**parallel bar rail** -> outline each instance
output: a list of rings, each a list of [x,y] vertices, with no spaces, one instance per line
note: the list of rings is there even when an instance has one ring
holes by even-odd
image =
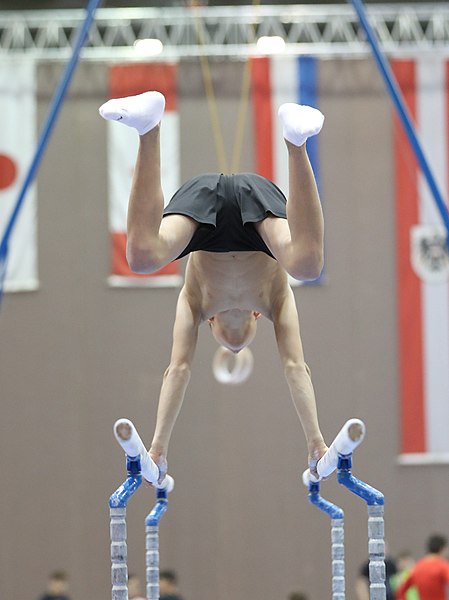
[[[158,475],[154,472],[158,469],[148,455],[144,445],[133,423],[127,419],[119,419],[114,426],[114,435],[126,454],[127,478],[122,484],[109,498],[110,520],[111,566],[112,600],[128,600],[127,528],[126,521],[126,510],[129,501],[141,485],[144,476],[148,481],[152,481],[156,490],[156,502],[145,520],[146,544],[146,596],[148,600],[159,600],[159,521],[166,512],[168,505],[168,493],[173,490],[174,482],[168,474],[161,483],[157,483]]]
[[[343,427],[325,454],[317,464],[317,471],[320,478],[328,475],[337,469],[337,481],[352,493],[360,497],[367,504],[368,516],[368,539],[370,600],[385,600],[386,596],[385,577],[384,508],[384,496],[380,491],[354,476],[352,472],[352,452],[363,441],[365,430],[364,423],[357,419],[351,419]],[[332,600],[345,600],[344,519],[344,512],[340,507],[325,499],[320,494],[320,483],[307,469],[303,474],[303,482],[309,489],[309,501],[317,508],[331,518],[332,546]]]
[[[332,600],[345,600],[345,562],[344,539],[344,511],[337,505],[323,498],[320,494],[320,482],[309,482],[309,501],[321,511],[328,515],[331,519],[331,545],[332,567]]]
[[[346,487],[349,491],[362,499],[367,504],[368,518],[368,544],[369,566],[369,580],[370,600],[386,600],[386,587],[385,583],[386,577],[385,564],[384,497],[383,493],[353,475],[351,471],[352,467],[352,456],[341,456],[339,459],[337,473],[337,479],[340,484]]]

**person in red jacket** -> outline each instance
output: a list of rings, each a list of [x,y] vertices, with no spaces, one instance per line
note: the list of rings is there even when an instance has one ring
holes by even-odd
[[[420,600],[446,600],[448,596],[446,594],[449,583],[449,562],[446,557],[448,546],[447,538],[441,535],[433,535],[428,539],[427,546],[428,554],[417,562],[406,579],[399,588],[396,595],[397,600],[405,600],[407,590],[414,585],[419,594]]]

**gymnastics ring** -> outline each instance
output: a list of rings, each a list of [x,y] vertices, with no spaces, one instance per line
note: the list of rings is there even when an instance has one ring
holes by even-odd
[[[223,384],[236,385],[243,383],[248,379],[252,372],[254,361],[253,355],[250,349],[245,347],[236,355],[229,350],[223,347],[219,347],[214,356],[212,367],[214,375],[217,381]],[[235,365],[231,368],[232,359]]]

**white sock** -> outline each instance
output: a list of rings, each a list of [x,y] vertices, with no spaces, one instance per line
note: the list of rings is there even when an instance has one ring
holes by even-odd
[[[323,125],[324,119],[324,115],[318,110],[309,106],[290,103],[286,103],[279,106],[278,114],[283,126],[283,135],[286,140],[297,146],[303,145],[309,137],[313,136],[319,133]]]
[[[103,104],[99,109],[99,113],[104,119],[118,121],[128,126],[133,127],[138,131],[139,135],[143,135],[155,127],[160,122],[165,108],[165,99],[163,95],[156,91],[150,91],[135,96],[131,96],[117,99],[112,99]]]

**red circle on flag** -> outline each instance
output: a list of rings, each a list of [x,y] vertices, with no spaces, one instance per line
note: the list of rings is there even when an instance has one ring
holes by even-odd
[[[0,154],[0,190],[5,189],[13,184],[16,178],[17,174],[17,169],[16,164],[12,158],[4,154]]]

